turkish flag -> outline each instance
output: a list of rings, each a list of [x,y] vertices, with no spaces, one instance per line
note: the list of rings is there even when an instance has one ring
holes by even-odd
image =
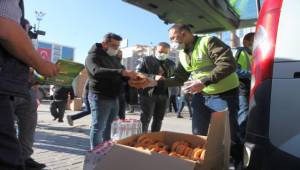
[[[52,49],[48,48],[38,48],[37,50],[39,54],[40,54],[42,58],[46,60],[51,62],[51,55]]]

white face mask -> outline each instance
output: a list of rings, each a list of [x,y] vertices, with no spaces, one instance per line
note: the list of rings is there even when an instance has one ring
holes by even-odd
[[[168,54],[163,53],[159,53],[157,52],[155,56],[158,60],[166,60],[168,58]]]
[[[110,47],[109,47],[106,52],[109,56],[116,56],[118,52],[119,51],[114,49]]]
[[[183,43],[176,42],[172,42],[171,44],[171,48],[177,50],[183,50],[185,48],[185,44]]]

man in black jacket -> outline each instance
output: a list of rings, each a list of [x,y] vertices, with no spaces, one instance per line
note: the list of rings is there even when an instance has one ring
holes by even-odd
[[[151,127],[152,132],[160,131],[162,123],[167,107],[169,103],[169,97],[170,93],[167,87],[155,87],[153,88],[146,88],[142,90],[140,95],[141,115],[142,128],[143,132],[147,132],[150,121],[153,115],[153,121]],[[157,75],[161,76],[165,78],[169,78],[174,75],[175,64],[172,60],[168,59],[168,55],[170,48],[169,44],[164,42],[160,42],[156,48],[156,52],[154,56],[148,56],[144,58],[141,64],[137,66],[137,71],[143,73],[147,74],[148,76],[153,78]]]
[[[110,139],[110,131],[112,122],[117,116],[119,108],[119,103],[118,98],[120,94],[120,90],[125,77],[136,79],[136,72],[124,69],[119,61],[116,56],[118,52],[120,43],[122,39],[119,35],[113,33],[109,33],[104,36],[102,43],[97,43],[93,45],[89,52],[85,62],[85,66],[87,70],[89,81],[89,100],[91,108],[92,119],[90,137],[91,150],[98,144],[102,142]]]
[[[52,120],[54,120],[58,119],[58,122],[63,122],[63,119],[64,115],[68,100],[68,96],[70,95],[70,99],[73,100],[74,98],[74,92],[72,87],[69,87],[55,86],[53,92],[54,90],[53,99],[50,105],[50,107],[51,115],[55,118]]]

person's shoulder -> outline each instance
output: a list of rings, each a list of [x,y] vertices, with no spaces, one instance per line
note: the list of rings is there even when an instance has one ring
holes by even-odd
[[[150,60],[156,59],[154,56],[150,55],[148,56],[143,57],[143,59],[148,60],[149,60],[152,59]]]
[[[156,58],[155,57],[150,55],[151,56],[147,56],[143,57],[143,62],[147,62],[145,63],[151,62],[155,62],[156,60]]]
[[[243,52],[247,52],[247,49],[244,47],[237,47],[236,50],[235,55],[239,55]]]
[[[217,46],[225,48],[230,48],[228,45],[219,38],[215,36],[209,36],[207,40],[208,44],[208,46],[211,46],[212,47],[216,45]]]
[[[96,43],[92,45],[88,52],[88,54],[91,54],[96,52],[97,48],[97,43]]]
[[[218,37],[209,35],[207,36],[205,36],[205,37],[209,43],[212,43],[221,41]]]
[[[175,62],[172,60],[168,58],[166,61],[167,61],[169,65],[175,65]]]
[[[19,1],[17,0],[0,0],[0,17],[1,17],[12,20],[18,23],[20,23],[21,15],[22,17],[22,11],[20,6],[19,5]]]
[[[96,43],[94,44],[93,44],[88,53],[87,59],[88,58],[93,58],[98,57],[103,55],[107,55],[105,51],[104,52],[102,45],[100,43]]]

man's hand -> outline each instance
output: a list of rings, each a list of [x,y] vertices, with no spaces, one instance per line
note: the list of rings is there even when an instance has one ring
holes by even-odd
[[[45,60],[41,59],[36,68],[35,68],[38,73],[44,76],[49,77],[55,76],[57,75],[59,71],[59,67],[57,65]]]
[[[129,70],[122,70],[121,74],[123,75],[121,76],[128,77],[131,79],[136,79],[137,77],[137,73],[135,71]]]
[[[150,87],[153,87],[157,85],[157,82],[154,80],[149,78],[145,75],[141,73],[137,73],[137,75],[136,79],[130,79],[129,81],[129,85],[132,87],[134,87],[138,89]]]
[[[148,81],[144,84],[143,88],[153,87],[157,86],[157,81],[152,79],[148,79]]]
[[[135,80],[129,80],[129,84],[130,86],[138,89],[142,89],[150,87],[155,87],[157,85],[157,81],[152,79],[146,78],[147,79]]]
[[[205,86],[201,81],[202,80],[193,80],[185,82],[183,88],[185,93],[189,93],[193,94],[201,92]]]
[[[156,81],[161,80],[165,80],[165,77],[161,75],[155,75],[155,80],[158,80]]]

